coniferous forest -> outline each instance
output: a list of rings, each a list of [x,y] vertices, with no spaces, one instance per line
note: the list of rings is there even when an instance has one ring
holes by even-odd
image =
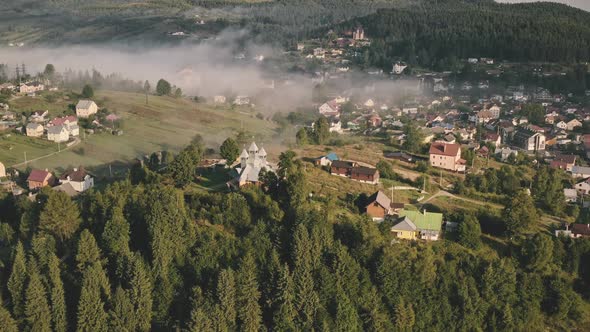
[[[265,187],[252,187],[226,194],[187,191],[181,188],[193,179],[203,148],[196,142],[180,152],[163,172],[156,173],[139,164],[133,168],[127,179],[87,193],[73,200],[61,192],[42,190],[34,199],[6,197],[1,202],[0,244],[2,248],[0,330],[11,331],[231,331],[527,331],[584,329],[582,314],[590,296],[590,241],[565,239],[539,234],[515,242],[507,237],[502,250],[481,245],[480,238],[464,231],[465,241],[413,242],[392,243],[385,223],[378,224],[349,207],[349,214],[335,213],[338,202],[332,197],[310,197],[303,166],[292,151],[281,153],[278,172],[263,174]],[[464,216],[464,223],[474,230],[478,228],[472,217]]]

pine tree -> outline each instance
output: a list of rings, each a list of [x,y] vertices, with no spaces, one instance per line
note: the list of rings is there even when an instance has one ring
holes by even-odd
[[[401,297],[399,297],[397,302],[395,306],[394,317],[394,323],[396,330],[401,331],[411,331],[412,328],[415,322],[415,315],[411,304],[406,305],[405,300]]]
[[[196,307],[191,311],[191,315],[188,332],[192,332],[213,331],[213,323],[211,319],[209,314],[204,311],[201,307]]]
[[[116,257],[125,256],[129,254],[130,227],[128,222],[124,218],[122,209],[116,205],[113,209],[110,219],[106,222],[102,236],[103,249],[105,247],[106,254],[110,257]]]
[[[361,331],[362,328],[360,323],[360,319],[354,305],[350,300],[343,290],[339,289],[337,292],[336,297],[337,308],[336,313],[336,331],[346,332],[353,331]]]
[[[67,322],[65,298],[64,286],[60,275],[59,260],[54,254],[50,256],[48,264],[48,271],[50,287],[51,319],[53,328],[53,331],[59,332],[63,332],[67,331]]]
[[[294,289],[293,280],[290,274],[288,266],[286,264],[281,269],[278,283],[277,296],[278,307],[275,311],[273,319],[273,325],[276,330],[281,331],[296,331],[294,323],[297,313],[294,306]]]
[[[39,273],[36,268],[31,271],[25,297],[26,298],[25,309],[25,318],[29,330],[34,331],[51,331],[51,311],[47,299],[47,295],[45,287],[42,282]]]
[[[39,228],[41,231],[54,236],[58,240],[63,243],[66,239],[67,240],[77,231],[80,224],[80,216],[79,209],[76,203],[74,203],[70,197],[61,191],[51,191],[39,217]]]
[[[152,307],[152,286],[149,275],[142,258],[139,254],[135,254],[132,260],[130,268],[130,287],[129,291],[130,295],[130,300],[133,307],[134,316],[137,317],[137,326],[133,330],[144,331],[149,331],[151,327]]]
[[[7,283],[7,287],[10,292],[14,314],[17,320],[20,320],[24,318],[24,299],[25,283],[27,279],[26,259],[23,245],[19,242],[16,247],[11,274]]]
[[[78,242],[76,258],[76,265],[78,273],[84,274],[85,270],[90,266],[96,263],[102,264],[101,259],[101,252],[98,246],[94,237],[87,228],[80,234],[80,238]]]
[[[388,321],[387,316],[383,313],[382,308],[382,303],[380,299],[381,294],[377,291],[376,287],[372,287],[370,293],[366,296],[365,305],[365,310],[366,314],[364,316],[366,329],[369,331],[379,332],[388,330]]]
[[[299,314],[299,324],[302,329],[307,330],[312,328],[317,310],[319,305],[319,298],[315,290],[311,264],[311,245],[308,232],[306,228],[303,224],[298,224],[294,237],[295,267],[294,274],[295,298],[295,306]]]
[[[110,330],[115,331],[136,331],[137,320],[142,318],[135,315],[134,308],[128,293],[120,286],[118,286],[113,296],[112,305],[112,309],[109,314],[109,322]]]
[[[237,313],[236,306],[236,288],[234,271],[231,269],[225,269],[220,272],[217,288],[217,294],[219,305],[224,322],[229,330],[235,330]]]
[[[0,331],[7,332],[18,332],[18,327],[16,322],[13,318],[8,310],[0,303]]]
[[[256,264],[253,255],[249,253],[242,259],[239,271],[238,278],[238,307],[241,309],[238,311],[239,325],[239,330],[247,332],[254,332],[258,331],[261,325],[262,317],[261,309],[259,304],[260,294],[256,277]]]
[[[77,331],[90,332],[105,332],[109,330],[108,323],[108,316],[105,310],[105,303],[103,299],[106,297],[106,292],[104,282],[105,277],[104,272],[99,262],[96,262],[84,269],[82,286],[77,310]]]

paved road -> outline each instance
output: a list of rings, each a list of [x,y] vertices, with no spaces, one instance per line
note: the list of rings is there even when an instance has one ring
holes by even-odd
[[[82,141],[78,138],[76,138],[74,142],[69,146],[67,146],[59,151],[54,152],[46,155],[29,160],[28,159],[26,163],[24,162],[15,164],[9,167],[14,168],[16,168],[32,162],[33,162],[52,156],[68,150],[77,145]]]

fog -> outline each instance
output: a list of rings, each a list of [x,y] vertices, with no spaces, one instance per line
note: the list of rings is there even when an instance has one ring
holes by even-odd
[[[282,56],[283,50],[263,45],[243,44],[245,31],[227,31],[220,34],[215,38],[197,45],[191,44],[152,48],[145,46],[113,45],[87,46],[71,46],[55,48],[8,48],[0,49],[0,63],[8,64],[9,68],[14,68],[17,64],[26,63],[28,73],[42,72],[46,63],[53,63],[59,73],[68,69],[84,71],[94,69],[103,74],[117,73],[126,78],[138,81],[149,80],[153,89],[158,79],[163,78],[182,89],[185,95],[210,98],[216,95],[242,95],[253,97],[262,112],[291,110],[311,105],[313,88],[316,83],[310,75],[296,74],[283,72],[265,61]],[[417,83],[398,83],[387,80],[378,84],[378,89],[368,90],[368,95],[373,98],[390,100],[406,92],[408,87],[415,87]],[[368,79],[362,75],[351,75],[337,84],[344,90],[363,89],[366,85],[374,86],[374,79]],[[255,56],[264,56],[264,61],[255,61]],[[236,55],[243,55],[244,59],[236,59]]]

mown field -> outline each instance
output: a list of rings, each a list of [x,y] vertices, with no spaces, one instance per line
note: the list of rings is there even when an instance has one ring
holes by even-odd
[[[243,128],[251,136],[260,142],[270,142],[274,135],[275,124],[265,120],[261,120],[247,113],[195,103],[186,99],[150,96],[147,106],[143,94],[108,91],[99,91],[95,99],[99,105],[118,115],[122,118],[120,129],[124,130],[122,136],[116,136],[106,133],[82,136],[82,142],[68,150],[53,156],[29,163],[31,167],[60,170],[69,166],[84,165],[103,174],[108,174],[108,164],[113,165],[118,171],[123,171],[129,161],[140,156],[161,150],[177,151],[191,141],[196,134],[201,135],[207,147],[217,148],[226,137],[233,136]],[[56,151],[58,145],[41,139],[33,139],[20,135],[11,134],[11,137],[0,140],[0,160],[9,166],[23,161],[23,152],[27,151],[28,160]],[[20,104],[26,103],[29,107],[36,108],[35,103],[30,100],[23,100]],[[39,106],[45,105],[45,101],[39,97]],[[19,105],[12,108],[18,111]]]

